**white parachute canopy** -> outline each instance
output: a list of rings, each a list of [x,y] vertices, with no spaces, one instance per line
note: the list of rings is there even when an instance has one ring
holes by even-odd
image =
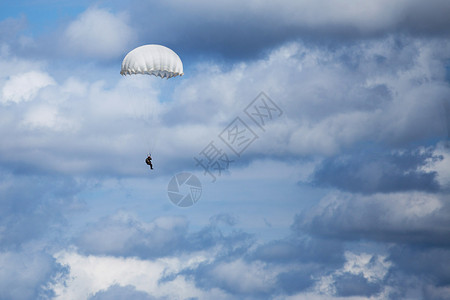
[[[146,74],[158,76],[164,78],[169,78],[184,74],[183,71],[183,65],[181,60],[177,54],[172,50],[164,46],[152,44],[153,45],[145,45],[135,48],[126,55],[122,63],[121,71],[121,75],[142,74]]]

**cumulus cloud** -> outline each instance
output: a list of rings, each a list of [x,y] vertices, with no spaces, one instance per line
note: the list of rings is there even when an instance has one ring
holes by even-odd
[[[71,271],[59,279],[48,284],[47,288],[55,293],[55,299],[70,299],[83,298],[102,299],[108,295],[131,295],[145,299],[176,299],[190,297],[201,299],[219,299],[275,297],[290,298],[332,299],[342,297],[370,297],[376,299],[384,299],[395,296],[406,296],[404,289],[409,287],[406,278],[408,273],[424,280],[425,284],[422,291],[416,291],[413,295],[436,294],[442,293],[442,289],[435,286],[442,283],[446,284],[446,269],[426,268],[416,259],[423,256],[423,262],[437,263],[439,257],[444,258],[445,250],[417,250],[403,257],[401,248],[370,244],[365,249],[343,250],[344,243],[312,238],[297,231],[295,219],[293,234],[284,240],[275,240],[264,245],[247,244],[238,256],[226,250],[228,243],[217,244],[215,250],[211,250],[200,243],[200,249],[186,248],[181,252],[174,254],[169,251],[166,256],[141,258],[129,257],[81,254],[74,249],[55,254],[57,263],[67,267]],[[129,225],[138,229],[141,225],[136,220]],[[426,259],[427,255],[436,255],[435,262]],[[346,248],[352,249],[352,245],[347,243]],[[329,257],[335,254],[335,261]],[[194,232],[187,235],[193,237]],[[440,278],[438,282],[432,278]]]
[[[11,94],[8,99],[35,99],[22,107],[11,107],[9,112],[4,111],[2,115],[3,128],[16,128],[5,132],[7,139],[23,141],[0,146],[11,156],[18,155],[30,147],[44,152],[53,162],[43,163],[38,167],[57,172],[137,174],[140,167],[128,158],[150,151],[154,144],[158,145],[162,170],[171,170],[169,160],[178,160],[181,164],[193,168],[191,157],[201,151],[199,141],[204,140],[206,145],[214,138],[238,115],[252,127],[260,137],[246,153],[247,157],[274,154],[278,156],[289,155],[299,157],[332,156],[343,152],[355,145],[367,142],[399,146],[443,135],[443,125],[439,118],[440,103],[450,92],[444,84],[445,74],[442,64],[447,43],[437,47],[434,41],[387,38],[340,48],[333,52],[299,43],[289,43],[269,53],[265,59],[232,65],[227,67],[217,63],[198,64],[186,78],[162,82],[156,78],[139,77],[118,79],[110,84],[95,75],[89,80],[75,74],[84,70],[72,70],[67,79],[39,89],[26,89]],[[242,111],[263,90],[285,113],[262,131]],[[426,181],[421,189],[435,189],[433,173],[415,173]],[[35,139],[43,133],[42,129],[55,131],[44,139]],[[125,164],[110,166],[111,159],[129,161]],[[29,65],[40,70],[35,65],[19,60],[18,65]],[[41,160],[32,160],[39,165]],[[174,88],[170,94],[164,92]]]
[[[448,120],[442,114],[442,103],[449,98],[448,75],[448,6],[445,1],[375,1],[363,6],[344,1],[224,2],[193,1],[188,5],[177,0],[154,3],[140,1],[107,3],[122,9],[89,8],[44,38],[35,32],[24,38],[25,18],[0,22],[0,105],[0,224],[1,298],[100,299],[114,297],[153,299],[196,298],[200,299],[271,298],[279,299],[400,298],[410,299],[445,298],[449,289],[449,271],[444,262],[449,260],[448,150],[442,139],[448,139]],[[192,157],[212,140],[238,115],[260,136],[239,161],[233,176],[204,191],[209,200],[187,212],[159,204],[166,196],[166,177],[183,168],[193,169]],[[119,78],[120,56],[137,43],[164,43],[180,53],[186,67],[186,76],[165,81],[146,76]],[[284,112],[262,130],[242,110],[263,90]],[[158,171],[149,174],[142,159],[155,139],[159,142],[153,154]],[[130,211],[140,209],[154,217],[144,220]],[[249,182],[267,186],[247,193]],[[289,217],[297,213],[288,236]],[[266,217],[272,227],[258,227]],[[233,180],[239,193],[229,193]],[[260,215],[265,209],[275,216]],[[39,55],[41,61],[29,60]]]
[[[24,119],[22,120],[21,125],[29,129],[45,129],[59,131],[69,131],[76,130],[78,126],[77,122],[61,115],[61,113],[57,107],[48,105],[42,105],[38,106],[32,107],[24,116]]]
[[[191,232],[184,231],[186,244],[190,241],[198,247],[177,246],[180,251],[174,252],[169,248],[155,256],[143,255],[130,251],[112,253],[109,249],[97,247],[96,254],[86,253],[86,249],[66,249],[55,254],[54,264],[59,266],[56,273],[52,272],[45,279],[44,292],[53,294],[53,299],[102,299],[106,297],[132,296],[141,299],[182,299],[193,297],[200,299],[219,299],[275,297],[287,298],[330,299],[342,297],[370,297],[376,299],[385,299],[391,297],[405,297],[409,288],[409,297],[425,295],[442,295],[446,290],[439,286],[448,284],[448,270],[439,262],[448,256],[447,250],[439,248],[392,246],[372,244],[368,244],[362,249],[347,242],[347,238],[335,235],[333,240],[314,237],[318,232],[310,232],[313,236],[305,235],[304,230],[299,232],[298,219],[294,220],[292,234],[282,240],[275,240],[259,245],[252,242],[243,244],[229,234],[216,234],[214,246],[194,237],[203,236],[217,225],[217,220],[224,220],[224,216],[211,216],[211,224],[197,231]],[[131,234],[145,227],[152,228],[157,223],[168,230],[164,235],[170,236],[179,230],[172,226],[175,218],[160,218],[151,223],[145,223],[136,218],[131,219],[122,213],[113,217]],[[117,240],[106,235],[97,238],[97,246]],[[416,279],[421,281],[422,289],[410,293]],[[106,231],[113,230],[121,235],[122,230],[116,225],[115,229],[106,227]],[[130,244],[138,245],[143,243],[127,239]],[[116,249],[131,249],[123,244]],[[424,215],[423,209],[419,209],[414,213]],[[95,227],[89,226],[86,231],[95,231]],[[238,244],[242,250],[235,251]],[[187,223],[179,226],[187,228]],[[151,244],[146,251],[151,251]]]
[[[196,119],[206,123],[220,122],[224,127],[251,102],[260,90],[265,91],[286,113],[270,126],[271,132],[263,134],[257,149],[270,149],[279,153],[290,153],[302,156],[322,155],[327,156],[342,152],[359,143],[384,143],[396,147],[407,146],[412,142],[425,140],[430,137],[443,137],[443,122],[439,117],[442,99],[446,98],[450,92],[445,82],[445,53],[435,49],[433,41],[396,38],[390,37],[339,48],[332,52],[324,48],[311,48],[301,43],[288,44],[271,52],[266,59],[234,65],[230,71],[219,65],[209,65],[182,82],[173,95],[178,101],[177,105],[163,116],[166,122],[188,122]],[[273,144],[279,145],[274,150]]]
[[[316,264],[312,267],[305,254],[303,264],[294,257],[288,256],[286,261],[269,259],[262,254],[254,255],[255,243],[247,238],[249,234],[233,232],[225,233],[218,227],[217,220],[224,220],[227,224],[230,218],[223,215],[211,216],[211,223],[197,231],[187,233],[187,224],[181,225],[184,238],[183,245],[177,245],[178,251],[174,252],[170,250],[168,244],[163,242],[160,246],[165,247],[167,251],[160,251],[157,256],[144,253],[152,252],[159,240],[154,236],[140,236],[147,241],[133,241],[128,238],[127,243],[134,245],[148,244],[141,253],[134,252],[124,243],[116,248],[125,250],[114,253],[98,245],[109,244],[117,239],[104,234],[96,237],[96,249],[87,253],[85,245],[78,243],[79,249],[65,250],[54,255],[58,263],[71,270],[57,281],[48,284],[47,287],[55,293],[57,299],[70,299],[92,297],[92,299],[101,299],[113,293],[135,295],[139,297],[179,299],[193,297],[201,299],[231,299],[237,297],[266,297],[275,293],[285,293],[293,290],[298,292],[298,286],[305,288],[312,286],[314,280],[309,277],[308,272],[320,275],[326,265],[331,269],[342,264],[328,264],[329,258],[317,256]],[[172,236],[174,232],[180,232],[179,228],[173,228],[174,218],[159,218],[150,223],[145,223],[136,218],[131,219],[121,214],[126,231],[133,233],[147,226],[149,230],[157,224],[168,229],[160,236]],[[299,244],[295,251],[301,253],[309,247],[325,251],[324,245],[310,246]],[[106,224],[104,233],[112,230],[122,237],[123,230],[116,225],[113,230]],[[97,226],[89,226],[81,237],[85,237],[88,231],[95,233]],[[298,276],[301,272],[303,278],[300,283]],[[119,219],[121,215],[113,217]],[[279,289],[281,279],[283,283]]]
[[[62,252],[57,254],[57,261],[63,265],[70,266],[69,278],[48,285],[55,293],[54,299],[88,299],[92,297],[99,297],[114,290],[117,285],[124,287],[133,286],[132,294],[142,296],[147,294],[158,299],[184,299],[188,298],[215,299],[226,299],[223,292],[214,288],[207,291],[197,288],[194,282],[182,275],[176,275],[181,268],[193,268],[207,258],[203,255],[181,258],[169,258],[153,260],[142,260],[135,258],[125,258],[106,256],[83,256],[73,252]],[[175,275],[171,281],[160,281],[165,276]],[[121,288],[119,292],[124,292]],[[128,295],[130,291],[125,291]]]
[[[35,71],[28,72],[12,76],[7,80],[2,89],[2,94],[1,103],[10,103],[8,102],[18,103],[24,101],[29,101],[36,97],[36,96],[41,89],[51,85],[55,84],[54,79],[46,73]]]
[[[132,286],[124,286],[124,287],[117,285],[113,285],[106,290],[97,292],[96,294],[89,298],[89,300],[112,300],[129,299],[144,300],[148,300],[157,299],[142,291],[138,291]]]
[[[121,54],[133,43],[135,38],[133,30],[128,24],[126,16],[122,14],[115,14],[107,10],[96,8],[90,8],[78,17],[78,19],[69,24],[64,33],[63,41],[65,49],[70,53],[91,58],[104,59],[109,59],[114,58]]]

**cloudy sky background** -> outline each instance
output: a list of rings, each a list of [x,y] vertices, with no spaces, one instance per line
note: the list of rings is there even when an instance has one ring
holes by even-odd
[[[422,1],[213,1],[78,1],[74,3],[48,0],[1,2],[0,8],[0,299],[402,299],[449,299],[450,291],[450,2],[444,0]],[[135,47],[149,43],[164,44],[177,52],[184,62],[185,76],[168,80],[152,77],[120,77],[120,64],[126,53]],[[191,208],[178,208],[170,202],[166,190],[171,177],[180,172],[193,172],[203,184],[202,198]],[[217,136],[238,116],[248,123],[259,137],[238,158]],[[195,162],[195,157],[213,140],[234,162],[214,183]],[[244,108],[263,91],[284,111],[262,130],[245,117]],[[143,162],[150,146],[156,169],[151,173]]]

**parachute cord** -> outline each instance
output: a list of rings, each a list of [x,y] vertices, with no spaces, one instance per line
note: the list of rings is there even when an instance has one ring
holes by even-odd
[[[158,98],[153,101],[152,96],[148,95],[142,95],[142,89],[139,93],[135,91],[136,88],[132,82],[131,82],[133,78],[126,78],[130,80],[130,83],[125,84],[125,90],[128,95],[133,101],[131,102],[137,104],[132,109],[133,113],[136,117],[136,121],[142,126],[139,131],[141,136],[140,137],[141,141],[138,147],[143,153],[149,153],[153,155],[154,151],[157,151],[157,144],[160,137],[158,115],[157,107],[159,106],[159,102]],[[153,76],[149,76],[144,79],[146,84],[151,87]]]
[[[154,152],[157,148],[156,146],[159,138],[158,126],[159,126],[157,118],[157,113],[156,108],[158,105],[158,100],[157,98],[155,103],[153,103],[147,99],[146,104],[146,135],[145,133],[146,139],[146,146],[149,152],[153,154]]]

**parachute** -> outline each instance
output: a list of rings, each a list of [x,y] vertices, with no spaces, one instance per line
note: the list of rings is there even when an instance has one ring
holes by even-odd
[[[120,74],[123,75],[133,75],[137,74],[148,75],[152,75],[163,78],[170,78],[183,75],[183,65],[179,56],[172,50],[164,46],[152,44],[148,45],[143,45],[132,50],[123,58]],[[156,125],[152,124],[155,118],[153,110],[147,109],[150,111],[148,120],[146,122],[149,127],[153,129],[148,137],[148,147],[151,153],[152,153],[158,138],[158,133],[155,129]],[[145,162],[153,169],[150,153]]]
[[[170,78],[183,75],[183,65],[181,60],[177,54],[172,50],[164,46],[152,44],[150,45],[144,45],[134,49],[127,54],[123,60],[120,75],[147,74],[161,77],[162,78]]]

